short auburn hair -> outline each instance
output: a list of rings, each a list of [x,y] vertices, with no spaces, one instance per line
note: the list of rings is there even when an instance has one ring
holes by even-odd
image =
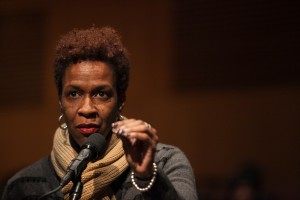
[[[58,42],[56,48],[56,52],[54,64],[54,72],[55,80],[59,98],[61,98],[62,92],[62,80],[64,76],[66,68],[71,65],[78,63],[82,61],[100,61],[109,63],[112,66],[116,76],[117,89],[118,97],[124,98],[128,85],[129,79],[129,75],[130,67],[128,55],[126,48],[122,44],[121,38],[117,31],[110,27],[106,27],[100,28],[92,27],[90,28],[81,30],[75,29],[62,36]]]

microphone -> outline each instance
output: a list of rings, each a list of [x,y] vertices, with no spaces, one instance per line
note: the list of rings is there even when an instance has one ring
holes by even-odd
[[[106,143],[105,139],[102,135],[98,133],[93,133],[95,134],[90,135],[85,143],[81,146],[81,150],[76,158],[72,160],[72,161],[68,167],[65,175],[62,179],[60,185],[61,189],[63,187],[71,181],[72,181],[76,178],[80,177],[83,171],[87,167],[87,163],[95,161],[97,159],[104,149]]]

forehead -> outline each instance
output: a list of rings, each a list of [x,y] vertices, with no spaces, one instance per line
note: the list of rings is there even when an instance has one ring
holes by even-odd
[[[66,68],[65,74],[63,80],[63,84],[88,83],[106,82],[106,84],[111,84],[109,85],[115,86],[115,74],[111,66],[108,64],[104,62],[98,61],[83,61],[85,62],[81,62],[71,65]]]

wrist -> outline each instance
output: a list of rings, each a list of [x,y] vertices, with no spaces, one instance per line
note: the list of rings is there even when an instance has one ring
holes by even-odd
[[[142,173],[134,172],[135,179],[136,178],[140,180],[147,181],[147,180],[151,180],[151,179],[153,175],[154,170],[154,166],[152,163],[151,168],[151,169],[146,172]]]
[[[155,181],[157,172],[157,167],[155,163],[153,163],[153,168],[151,176],[145,177],[146,176],[140,177],[135,174],[135,172],[132,172],[131,177],[132,184],[134,185],[136,189],[142,192],[145,192],[151,189]],[[146,186],[144,187],[140,187],[137,183],[140,183],[141,181],[146,182],[146,181],[148,182]],[[136,181],[137,179],[137,182]]]

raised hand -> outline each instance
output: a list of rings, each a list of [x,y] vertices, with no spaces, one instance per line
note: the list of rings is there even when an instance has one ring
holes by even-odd
[[[113,129],[112,130],[122,141],[127,161],[133,170],[135,175],[143,179],[148,179],[152,177],[153,171],[153,165],[156,146],[158,142],[158,138],[156,129],[149,124],[141,120],[131,119],[124,119],[124,120],[116,122],[112,124]]]

